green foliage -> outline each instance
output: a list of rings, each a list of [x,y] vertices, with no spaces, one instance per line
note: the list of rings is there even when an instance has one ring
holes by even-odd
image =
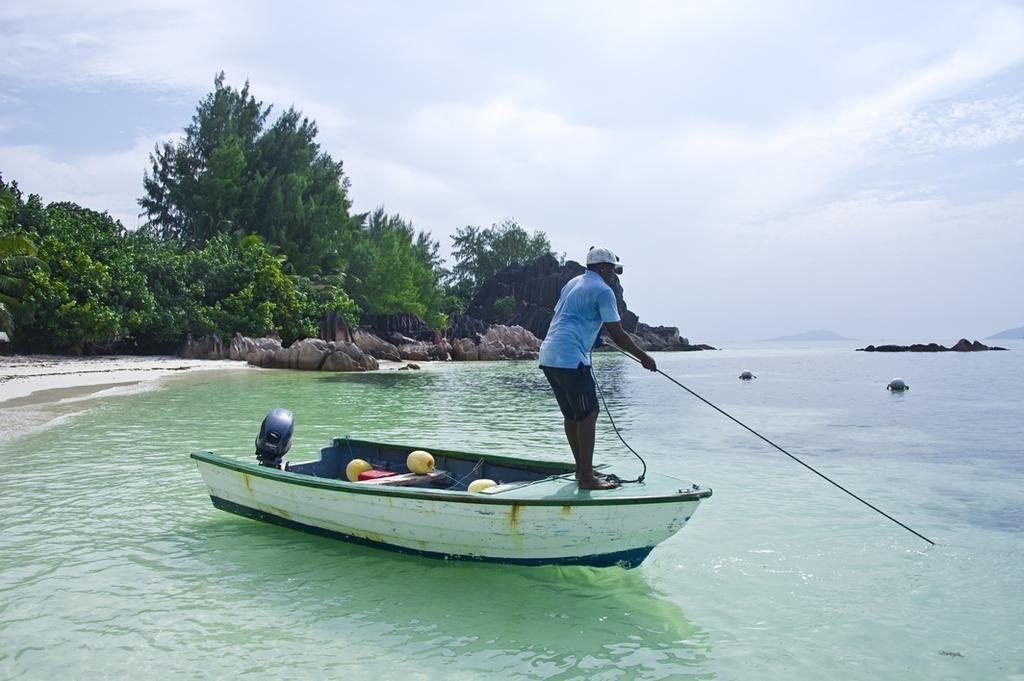
[[[486,230],[476,226],[460,227],[452,237],[455,262],[450,290],[464,300],[469,300],[483,282],[508,266],[525,264],[551,252],[550,242],[543,231],[535,231],[531,235],[512,219],[507,219],[500,224],[495,224]]]
[[[387,215],[382,206],[369,215],[352,249],[352,256],[348,271],[348,286],[355,300],[367,314],[384,315],[407,313],[418,315],[437,329],[447,321],[442,311],[443,296],[438,286],[435,268],[440,268],[439,245],[422,232],[417,236],[413,228],[398,215]]]
[[[250,95],[248,82],[239,90],[226,85],[221,72],[178,141],[161,144],[152,153],[140,204],[151,222],[131,233],[107,215],[69,203],[44,204],[36,194],[24,200],[16,184],[0,183],[0,327],[10,333],[17,321],[16,349],[33,352],[169,352],[188,334],[279,334],[284,342],[315,335],[325,312],[335,310],[354,326],[362,314],[416,314],[435,328],[443,328],[450,313],[461,312],[482,282],[509,265],[526,263],[551,251],[544,232],[528,233],[511,219],[484,229],[468,225],[453,234],[455,266],[445,270],[438,241],[382,208],[353,217],[342,165],[319,148],[317,125],[291,107],[272,120],[272,108]],[[498,300],[498,315],[508,317],[515,311],[514,299]]]
[[[124,236],[124,229],[105,213],[99,213],[68,203],[55,203],[46,207],[36,228],[40,264],[30,271],[23,300],[22,331],[17,338],[19,346],[35,351],[55,351],[79,354],[85,351],[110,351],[150,320],[155,303],[152,293],[148,290],[146,276],[136,268],[131,252],[121,246]]]
[[[344,265],[344,253],[360,220],[349,217],[348,180],[343,175],[342,164],[321,151],[315,139],[318,132],[316,124],[290,108],[268,127],[266,123],[272,109],[250,95],[248,81],[240,91],[225,85],[223,72],[215,78],[215,88],[199,105],[182,141],[159,145],[151,156],[151,171],[144,176],[144,195],[139,201],[158,236],[174,239],[186,247],[200,248],[216,234],[258,235],[281,250],[294,270],[305,275],[338,270]]]
[[[201,282],[196,317],[190,325],[197,333],[218,332],[226,336],[238,332],[247,336],[263,336],[277,330],[285,342],[317,334],[316,321],[304,315],[311,309],[309,299],[282,270],[283,258],[274,256],[257,236],[250,235],[233,244],[227,235],[217,235],[210,239],[202,250],[185,254],[187,275],[192,281]]]
[[[145,228],[130,234],[107,215],[66,203],[53,203],[36,212],[39,201],[31,199],[17,211],[30,217],[38,247],[37,256],[24,270],[23,303],[18,307],[19,330],[16,347],[23,351],[81,353],[124,351],[169,352],[188,334],[220,333],[225,339],[237,332],[250,336],[278,333],[285,342],[317,334],[319,321],[327,309],[340,310],[352,324],[358,319],[358,309],[342,288],[340,276],[304,278],[284,272],[286,257],[275,253],[260,237],[251,234],[236,241],[224,233],[213,236],[202,249],[190,250]],[[0,237],[0,245],[23,242],[9,240],[6,235]]]
[[[507,321],[515,311],[517,307],[517,303],[514,296],[509,295],[498,299],[494,302],[493,309],[495,318],[501,321]]]
[[[21,195],[16,184],[6,185],[0,176],[0,331],[4,331],[9,337],[13,336],[15,324],[15,316],[21,308],[20,299],[27,285],[26,271],[39,262],[35,257],[36,250],[34,242],[24,233],[19,223],[19,213],[22,206]]]

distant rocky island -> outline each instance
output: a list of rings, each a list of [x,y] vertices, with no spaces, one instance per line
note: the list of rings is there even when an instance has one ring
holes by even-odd
[[[996,339],[1011,340],[1024,339],[1024,326],[1005,330],[986,338],[986,340],[998,340]]]
[[[832,331],[821,329],[766,339],[766,342],[785,341],[848,341],[853,339],[842,336]]]
[[[963,337],[950,348],[936,343],[904,345],[869,345],[863,348],[858,348],[857,351],[872,352],[968,352],[998,350],[1006,350],[1006,348],[995,346],[987,346],[976,340],[972,342]]]

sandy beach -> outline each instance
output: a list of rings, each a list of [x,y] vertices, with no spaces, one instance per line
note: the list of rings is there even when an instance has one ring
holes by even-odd
[[[240,370],[265,371],[244,362],[228,360],[197,360],[168,356],[114,356],[80,357],[45,355],[0,356],[0,407],[7,409],[36,406],[84,399],[99,393],[157,381],[165,377],[186,372],[220,370]],[[397,370],[410,363],[380,360],[380,370]],[[425,367],[431,362],[418,362]]]
[[[251,369],[245,363],[233,361],[185,360],[175,357],[127,356],[80,357],[37,355],[0,356],[0,407],[5,409],[41,405],[85,398],[100,392],[156,381],[166,376],[188,371],[225,370],[242,370]]]

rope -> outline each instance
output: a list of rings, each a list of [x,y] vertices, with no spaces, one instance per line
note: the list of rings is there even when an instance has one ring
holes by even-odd
[[[461,478],[457,478],[446,470],[442,471],[445,477],[453,482],[453,487],[459,487],[479,470],[484,463],[483,459],[477,461],[473,468],[466,475]]]
[[[590,353],[591,367],[591,372],[601,400],[605,413],[608,417],[614,431],[623,445],[639,459],[642,465],[642,472],[636,479],[628,480],[623,480],[614,475],[602,476],[608,479],[621,483],[642,483],[645,478],[647,468],[645,460],[625,441],[616,425],[608,407],[599,382],[593,367],[592,353]]]
[[[803,461],[723,410],[689,388],[659,369],[657,372],[675,384],[773,447],[847,494],[898,525],[930,544],[934,546],[936,543],[860,497]],[[610,342],[609,345],[636,362],[641,361]]]

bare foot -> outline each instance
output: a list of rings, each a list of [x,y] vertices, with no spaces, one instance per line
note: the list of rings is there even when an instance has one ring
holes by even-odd
[[[578,485],[579,489],[594,490],[613,489],[619,486],[619,482],[598,479],[597,477],[590,477],[578,480]]]

